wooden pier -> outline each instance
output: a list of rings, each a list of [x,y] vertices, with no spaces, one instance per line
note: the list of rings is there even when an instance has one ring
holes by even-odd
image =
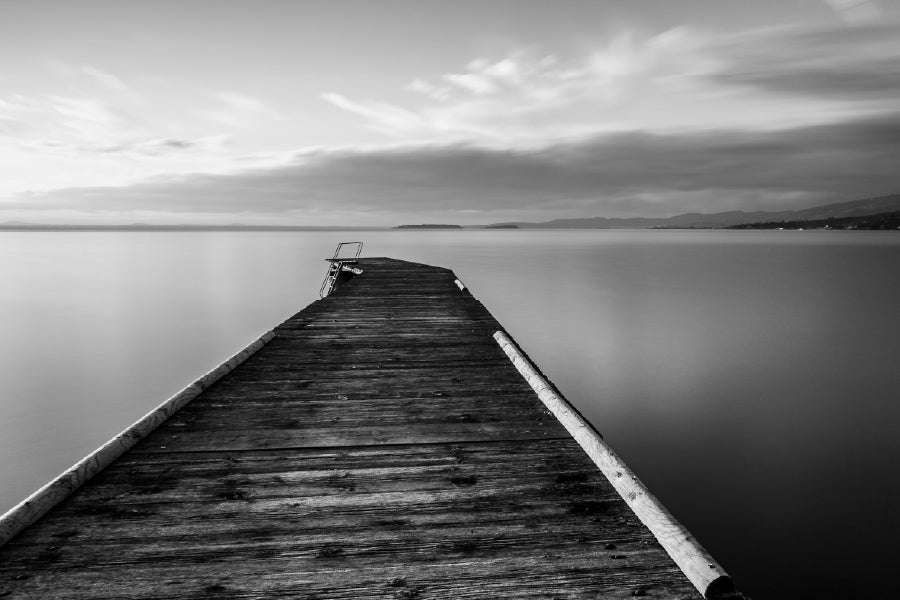
[[[359,274],[281,324],[227,364],[181,394],[0,519],[0,594],[0,598],[141,598],[456,599],[693,598],[735,596],[727,575],[618,463],[608,463],[599,437],[534,369],[497,322],[448,269],[383,258],[367,258],[354,265]]]

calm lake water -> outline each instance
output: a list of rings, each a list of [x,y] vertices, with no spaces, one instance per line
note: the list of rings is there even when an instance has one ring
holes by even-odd
[[[0,232],[0,512],[10,507],[164,399],[317,297],[325,262],[338,241],[364,239],[367,256],[389,256],[451,268],[508,329],[563,393],[586,414],[657,496],[756,599],[799,597],[849,598],[892,591],[898,552],[900,490],[895,463],[900,453],[900,234],[889,232],[598,231],[577,232],[465,231],[457,232]]]

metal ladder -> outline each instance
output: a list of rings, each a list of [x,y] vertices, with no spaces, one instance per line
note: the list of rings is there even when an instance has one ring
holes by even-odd
[[[362,274],[362,270],[354,266],[357,263],[363,247],[363,242],[341,242],[338,245],[332,258],[326,259],[329,263],[324,280],[320,288],[319,297],[323,298],[329,295],[334,289],[342,273]],[[351,256],[340,256],[343,246],[356,246],[355,253]]]

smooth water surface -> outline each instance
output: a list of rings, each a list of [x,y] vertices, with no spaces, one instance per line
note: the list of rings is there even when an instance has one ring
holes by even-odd
[[[0,250],[0,511],[8,508],[186,384],[316,298],[326,262],[338,240],[365,239],[365,256],[388,256],[453,268],[565,394],[586,414],[651,489],[756,599],[785,597],[849,598],[892,591],[891,572],[900,559],[897,548],[899,484],[891,466],[898,456],[900,366],[900,234],[886,232],[598,231],[410,231],[402,232],[1,232]]]

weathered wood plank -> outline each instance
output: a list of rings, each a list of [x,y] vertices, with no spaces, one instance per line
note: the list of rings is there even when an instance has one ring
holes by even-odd
[[[491,337],[501,326],[445,269],[386,259],[361,259],[362,273],[282,323],[268,345],[214,384],[48,514],[0,549],[0,596],[14,598],[304,598],[308,599],[431,598],[698,598],[694,588],[509,361]]]

